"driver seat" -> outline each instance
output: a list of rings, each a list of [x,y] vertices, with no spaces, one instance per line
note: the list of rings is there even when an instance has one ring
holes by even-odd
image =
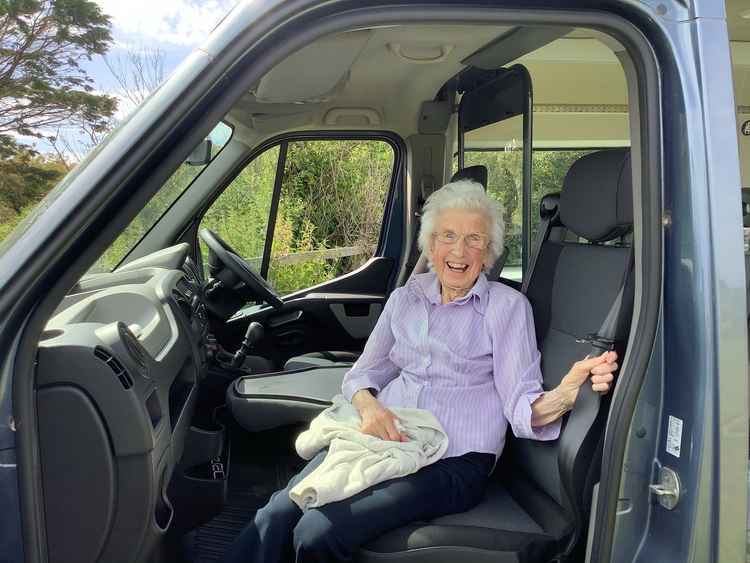
[[[284,365],[284,371],[321,367],[349,367],[357,360],[360,354],[356,352],[336,351],[320,351],[292,357]],[[462,169],[453,174],[450,181],[471,180],[478,183],[487,189],[488,179],[488,171],[485,165],[474,165]],[[428,271],[428,263],[426,254],[422,253],[415,265],[410,277]],[[496,280],[501,270],[507,256],[507,247],[505,252],[501,255],[488,275],[489,279]]]

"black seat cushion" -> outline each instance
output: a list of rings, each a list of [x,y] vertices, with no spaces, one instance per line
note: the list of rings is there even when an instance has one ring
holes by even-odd
[[[543,560],[558,552],[562,539],[570,532],[570,525],[560,506],[517,473],[510,474],[500,467],[490,480],[484,499],[475,507],[465,512],[443,516],[426,522],[417,522],[386,533],[362,548],[356,560],[360,562],[379,561],[392,557],[400,561],[432,562],[465,560],[475,562],[492,562],[503,561],[522,563]]]

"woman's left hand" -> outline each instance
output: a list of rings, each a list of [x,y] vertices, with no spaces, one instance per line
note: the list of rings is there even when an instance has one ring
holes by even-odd
[[[531,427],[543,426],[556,420],[574,407],[580,387],[590,378],[593,391],[605,395],[609,390],[614,379],[614,372],[618,369],[617,354],[611,350],[593,358],[588,357],[573,364],[569,371],[562,379],[559,385],[551,391],[543,393],[531,406],[532,410]]]
[[[582,360],[574,363],[570,370],[563,379],[561,383],[561,387],[570,391],[574,403],[578,389],[590,376],[591,380],[592,389],[601,394],[605,394],[609,391],[614,378],[613,374],[619,367],[617,363],[617,353],[613,351],[609,351],[595,357]]]

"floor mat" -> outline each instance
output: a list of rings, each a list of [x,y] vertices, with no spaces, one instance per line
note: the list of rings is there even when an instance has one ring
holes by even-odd
[[[212,563],[219,561],[233,540],[254,516],[256,511],[264,505],[273,492],[285,486],[289,480],[304,464],[293,450],[294,439],[301,429],[297,427],[287,427],[250,435],[246,431],[231,430],[232,455],[230,464],[227,500],[221,512],[210,521],[186,535],[184,543],[185,559],[194,563]]]
[[[253,517],[257,509],[263,505],[265,501],[250,495],[247,504],[243,505],[235,494],[233,499],[226,504],[221,513],[207,523],[190,534],[188,540],[188,549],[192,554],[192,562],[197,563],[210,563],[219,561],[238,534]]]

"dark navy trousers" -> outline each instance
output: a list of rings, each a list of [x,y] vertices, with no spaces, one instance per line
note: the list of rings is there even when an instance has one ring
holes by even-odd
[[[488,476],[494,466],[495,456],[491,454],[472,453],[440,460],[410,475],[380,483],[352,497],[303,512],[288,496],[289,490],[323,461],[326,451],[313,458],[300,473],[292,478],[286,488],[274,493],[265,507],[258,511],[254,519],[241,533],[225,556],[224,563],[271,563],[291,561],[323,563],[338,560],[349,560],[359,547],[389,530],[417,520],[426,520],[447,514],[465,511],[477,504],[483,496]]]

